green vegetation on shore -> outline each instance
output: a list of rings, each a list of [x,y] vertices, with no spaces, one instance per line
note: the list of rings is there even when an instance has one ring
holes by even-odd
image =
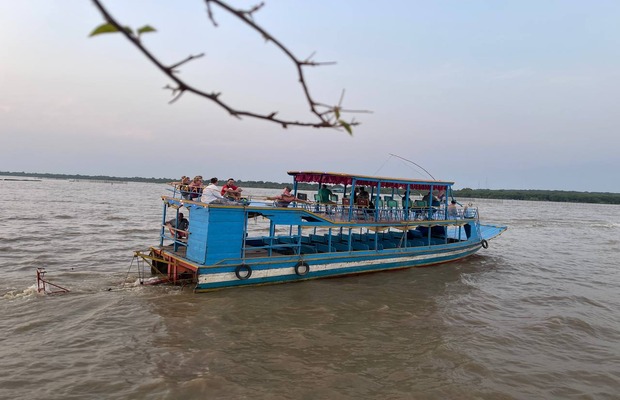
[[[34,178],[73,180],[106,181],[107,182],[132,182],[155,183],[166,183],[179,181],[179,178],[157,178],[153,177],[149,178],[139,177],[120,177],[96,175],[81,175],[42,173],[12,172],[4,171],[0,171],[0,176],[12,176]],[[237,185],[245,187],[270,188],[280,189],[287,185],[291,182],[281,183],[269,181],[246,181],[236,180]],[[311,190],[319,188],[316,184],[299,184],[299,188],[303,190]],[[222,183],[226,178],[220,180]],[[208,176],[205,181],[208,181]]]
[[[539,201],[564,202],[587,203],[612,204],[620,204],[620,193],[587,192],[549,190],[506,190],[474,189],[467,188],[459,190],[454,190],[454,197],[467,198],[500,199]]]
[[[518,200],[588,203],[611,204],[620,204],[620,193],[563,191],[555,190],[507,190],[475,189],[466,188],[459,190],[454,190],[454,197],[459,198],[505,199]],[[11,176],[35,178],[74,180],[97,180],[111,182],[134,182],[157,183],[166,183],[178,180],[171,178],[163,178],[123,177],[79,175],[40,173],[12,172],[0,171],[0,176]],[[269,181],[242,181],[238,180],[237,184],[242,187],[248,187],[280,189],[291,183],[281,183]],[[299,184],[300,190],[315,190],[319,187],[315,184]]]

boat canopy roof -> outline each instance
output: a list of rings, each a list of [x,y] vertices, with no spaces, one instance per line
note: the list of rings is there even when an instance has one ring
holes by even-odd
[[[399,178],[381,177],[340,173],[309,171],[288,171],[288,174],[294,177],[294,181],[300,183],[322,183],[329,184],[352,185],[354,180],[356,186],[361,186],[376,187],[380,184],[381,188],[406,188],[408,185],[411,189],[418,190],[430,190],[432,185],[434,190],[441,189],[446,189],[454,184],[454,182],[434,180],[411,179]]]

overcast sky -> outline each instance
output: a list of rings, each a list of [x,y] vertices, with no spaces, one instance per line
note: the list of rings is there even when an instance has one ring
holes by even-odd
[[[307,1],[269,0],[254,19],[302,60],[316,51],[315,61],[337,61],[336,65],[306,70],[312,95],[322,103],[335,104],[345,88],[344,107],[374,111],[354,116],[362,123],[351,137],[345,132],[307,128],[288,128],[257,120],[233,118],[212,102],[189,95],[170,105],[170,92],[161,89],[170,82],[120,35],[102,35],[89,39],[88,34],[104,20],[91,2],[84,0],[0,0],[0,171],[177,178],[182,175],[287,182],[287,170],[317,170],[415,178],[428,176],[420,169],[388,154],[397,154],[422,166],[438,179],[455,180],[457,188],[547,189],[620,192],[620,100],[620,1],[521,0],[507,1]],[[207,19],[204,0],[169,1],[111,0],[104,3],[122,24],[134,27],[150,24],[159,32],[143,36],[144,43],[166,64],[173,64],[194,53],[207,55],[182,67],[181,76],[200,89],[222,93],[222,99],[241,109],[265,112],[279,111],[282,117],[311,121],[292,63],[247,27],[216,8],[217,29]],[[231,1],[232,5],[247,7],[254,2]]]

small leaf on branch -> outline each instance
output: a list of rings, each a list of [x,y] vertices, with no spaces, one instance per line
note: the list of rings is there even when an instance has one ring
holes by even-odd
[[[149,25],[145,25],[137,30],[137,32],[139,35],[145,33],[152,32],[156,32],[156,29],[152,27]]]
[[[340,120],[340,108],[336,106],[335,108],[334,106],[334,112],[336,119]]]
[[[107,33],[115,33],[120,31],[113,25],[109,23],[104,23],[96,28],[91,32],[89,36],[91,37],[97,35]],[[127,33],[131,34],[133,33],[132,29],[128,26],[123,27],[123,28]]]
[[[352,129],[350,124],[342,120],[338,120],[339,124],[352,136]]]
[[[96,28],[91,32],[89,36],[91,37],[97,35],[105,33],[113,33],[118,32],[118,29],[113,25],[109,23],[104,23]]]

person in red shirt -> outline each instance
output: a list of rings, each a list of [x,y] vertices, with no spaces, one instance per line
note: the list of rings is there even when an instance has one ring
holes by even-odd
[[[234,178],[229,178],[226,184],[222,187],[221,191],[221,195],[227,198],[229,198],[235,200],[240,200],[241,196],[242,189],[238,187],[234,184],[235,182]]]

